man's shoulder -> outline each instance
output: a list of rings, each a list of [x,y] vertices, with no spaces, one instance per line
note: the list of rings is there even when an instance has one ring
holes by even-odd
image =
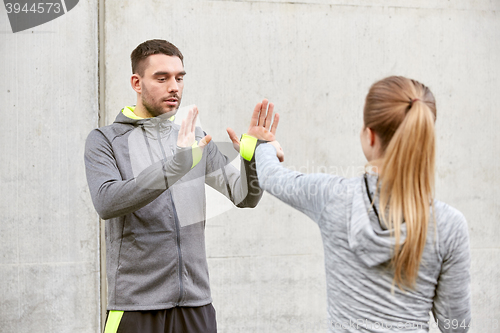
[[[206,135],[208,134],[201,128],[202,127],[196,126],[195,129],[195,135],[196,137],[200,137],[202,138]],[[180,126],[179,127],[180,129]]]
[[[89,138],[91,137],[102,136],[106,137],[109,141],[113,141],[114,138],[122,135],[133,129],[133,126],[126,124],[118,123],[114,122],[112,124],[93,129],[89,134]]]

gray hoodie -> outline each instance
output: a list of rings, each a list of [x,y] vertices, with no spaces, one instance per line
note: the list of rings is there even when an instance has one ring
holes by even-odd
[[[231,165],[229,159],[221,153],[212,141],[205,147],[201,156],[198,148],[180,148],[176,145],[179,126],[163,116],[138,120],[129,118],[120,112],[112,125],[93,130],[86,139],[85,160],[87,179],[93,203],[101,218],[105,219],[108,293],[108,310],[147,310],[166,309],[178,306],[200,306],[212,303],[205,249],[205,183],[222,193],[239,207],[255,207],[262,195],[256,176],[254,161],[242,160],[241,173]],[[200,128],[196,128],[196,141],[206,135]]]
[[[436,326],[443,332],[467,332],[471,321],[470,303],[470,256],[468,230],[465,218],[459,211],[442,202],[434,201],[436,224],[431,222],[415,289],[403,291],[396,287],[391,294],[393,275],[389,263],[395,241],[389,231],[381,227],[369,201],[363,177],[347,178],[326,174],[303,174],[283,168],[277,159],[275,147],[263,143],[256,150],[257,173],[261,187],[284,202],[301,211],[318,224],[323,240],[326,275],[329,332],[428,332],[429,325]],[[373,199],[376,186],[377,174],[368,176],[368,186]],[[401,241],[405,240],[406,230],[403,223]],[[430,310],[437,321],[430,322]],[[374,206],[378,209],[377,199]]]

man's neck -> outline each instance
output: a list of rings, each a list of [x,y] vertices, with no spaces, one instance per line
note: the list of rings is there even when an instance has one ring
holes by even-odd
[[[151,118],[153,117],[146,109],[142,104],[138,102],[133,112],[134,112],[135,115],[142,118]]]

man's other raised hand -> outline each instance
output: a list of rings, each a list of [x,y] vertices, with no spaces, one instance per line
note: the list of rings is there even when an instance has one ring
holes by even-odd
[[[261,140],[270,141],[275,141],[275,136],[279,121],[279,114],[276,113],[273,120],[274,103],[269,103],[267,99],[265,99],[257,104],[254,109],[247,134]],[[227,128],[228,135],[233,143],[234,148],[239,151],[240,142],[235,132],[231,128]]]
[[[178,136],[177,145],[179,147],[185,148],[186,147],[190,147],[194,144],[195,140],[195,130],[197,117],[199,113],[198,108],[194,105],[188,112],[186,119],[182,120],[182,123],[180,127]],[[198,144],[199,147],[203,149],[211,140],[211,135],[206,135]]]

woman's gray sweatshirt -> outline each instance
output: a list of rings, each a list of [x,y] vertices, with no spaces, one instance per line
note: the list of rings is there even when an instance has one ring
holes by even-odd
[[[414,290],[401,291],[398,287],[393,287],[393,271],[388,267],[395,241],[388,230],[382,229],[368,199],[363,177],[349,178],[326,174],[304,174],[286,169],[278,161],[275,148],[267,144],[260,144],[255,151],[258,178],[261,187],[284,202],[304,213],[318,224],[323,240],[326,275],[329,332],[428,332],[429,325],[438,326],[442,332],[467,332],[470,325],[471,316],[470,305],[470,256],[468,230],[465,218],[459,211],[441,201],[434,201],[436,223],[430,223],[427,240]],[[368,185],[373,199],[376,186],[377,174],[368,176]],[[401,241],[405,239],[406,229],[403,223]],[[430,311],[434,313],[435,321],[430,322]],[[374,204],[378,209],[378,200]]]

